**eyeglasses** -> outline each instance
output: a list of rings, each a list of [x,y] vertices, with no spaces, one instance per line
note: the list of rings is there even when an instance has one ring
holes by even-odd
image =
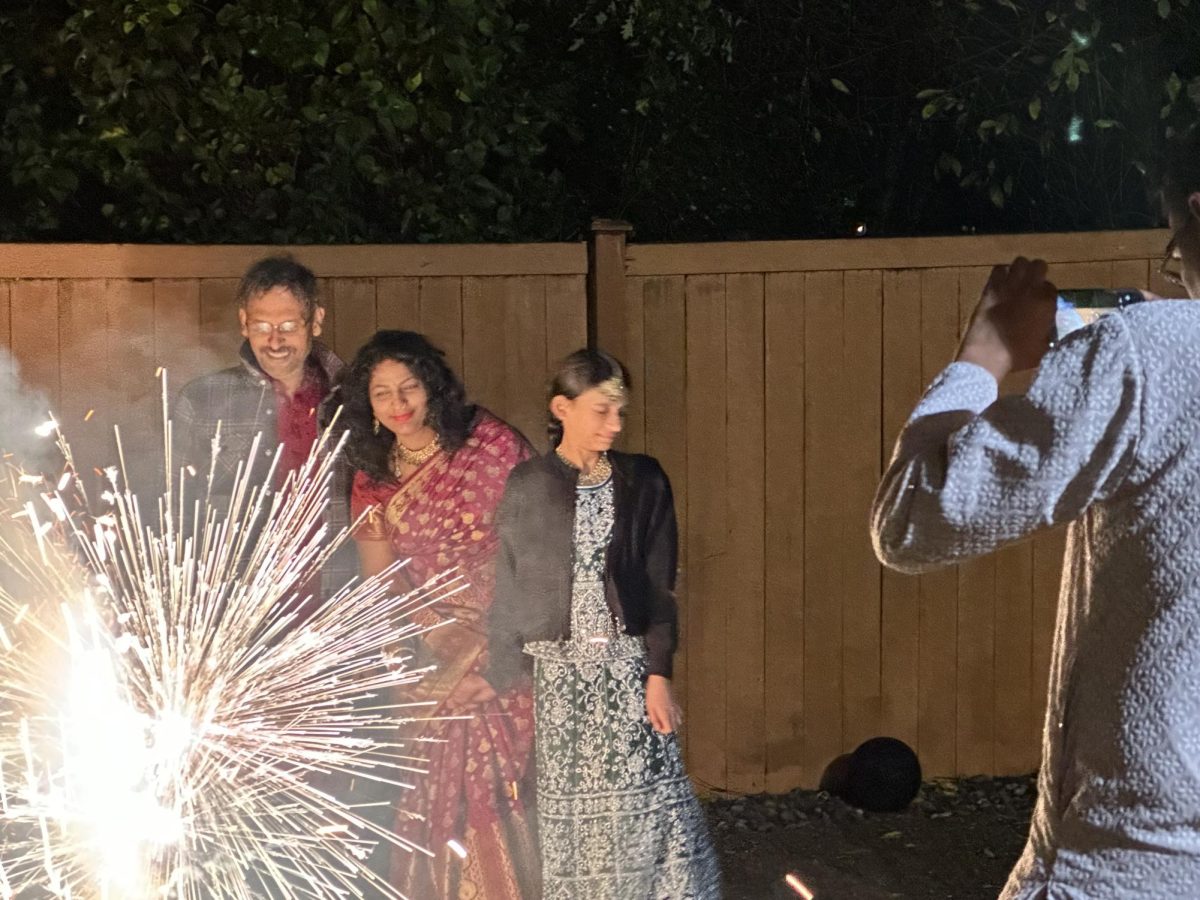
[[[1178,242],[1184,230],[1190,225],[1192,220],[1190,216],[1172,235],[1165,249],[1163,258],[1158,269],[1158,274],[1163,278],[1178,287],[1185,287],[1183,279],[1181,261],[1178,250]]]
[[[256,321],[248,323],[247,328],[251,333],[262,336],[267,336],[277,331],[280,335],[292,335],[302,330],[306,324],[306,321],[293,319],[274,324],[264,321]]]

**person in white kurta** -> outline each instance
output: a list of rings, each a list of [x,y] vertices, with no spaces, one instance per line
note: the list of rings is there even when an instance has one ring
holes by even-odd
[[[1055,525],[1070,523],[1052,657],[1039,793],[1027,846],[1001,896],[1007,899],[1200,898],[1200,302],[1147,302],[1106,317],[1046,352],[1045,337],[1053,320],[1054,287],[1045,281],[1045,265],[1018,260],[1009,271],[996,270],[956,361],[935,378],[903,430],[872,510],[872,534],[878,556],[888,566],[912,574],[984,554]],[[998,378],[1046,353],[1028,393],[998,398]]]

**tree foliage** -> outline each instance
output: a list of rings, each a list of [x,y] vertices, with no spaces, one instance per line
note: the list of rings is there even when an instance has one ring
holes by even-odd
[[[1194,122],[1200,109],[1200,6],[1185,0],[1072,0],[1030,3],[1013,0],[946,0],[943,5],[967,61],[958,78],[931,85],[920,93],[923,118],[947,125],[954,141],[938,159],[938,172],[964,188],[986,193],[995,209],[1013,209],[1009,218],[1019,225],[1068,229],[1152,224],[1158,213],[1148,195],[1157,182],[1155,167],[1165,136]]]
[[[901,5],[835,0],[336,0],[319,4],[295,0],[10,0],[0,14],[0,239],[299,242],[528,240],[577,236],[594,214],[628,218],[643,239],[707,239],[927,232],[1122,227],[1152,224],[1158,215],[1147,195],[1162,138],[1195,117],[1200,104],[1200,3],[1186,0],[917,0]]]
[[[1146,227],[1158,222],[1153,165],[1169,132],[1195,120],[1200,104],[1200,3],[1183,0],[915,0],[900,6],[849,0],[725,0],[721,7],[733,25],[730,60],[712,56],[701,63],[700,90],[680,92],[641,133],[652,140],[627,140],[610,156],[624,176],[617,189],[593,195],[606,213],[626,216],[645,236],[690,239],[929,233]]]
[[[409,0],[346,0],[317,4],[296,0],[242,0],[209,6],[193,0],[97,0],[51,11],[38,2],[0,22],[7,43],[17,40],[32,12],[43,26],[7,93],[28,103],[9,107],[0,154],[15,164],[19,202],[0,228],[75,237],[109,234],[140,240],[239,241],[473,240],[510,237],[530,206],[555,186],[539,170],[543,131],[553,115],[532,86],[515,76],[525,30],[501,0]]]

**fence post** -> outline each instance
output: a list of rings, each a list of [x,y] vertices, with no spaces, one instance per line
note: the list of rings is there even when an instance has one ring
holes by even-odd
[[[600,346],[620,359],[626,357],[625,251],[627,236],[633,231],[630,224],[619,220],[597,219],[592,221],[588,255],[588,346],[593,347]]]

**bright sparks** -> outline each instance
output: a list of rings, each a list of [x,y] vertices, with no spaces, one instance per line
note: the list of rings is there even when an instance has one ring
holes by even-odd
[[[66,898],[250,899],[270,884],[271,897],[298,898],[353,896],[368,884],[383,897],[402,896],[368,871],[365,861],[377,843],[432,856],[431,851],[410,845],[347,799],[349,783],[373,782],[398,793],[426,769],[425,752],[409,734],[428,706],[399,700],[394,689],[415,683],[424,672],[410,668],[403,642],[421,631],[406,615],[458,587],[455,578],[440,578],[409,595],[394,597],[391,572],[347,587],[320,604],[307,596],[318,572],[348,533],[327,542],[324,517],[338,449],[325,435],[304,467],[274,492],[277,457],[262,471],[255,468],[258,446],[240,466],[229,497],[211,492],[216,459],[198,477],[185,466],[157,500],[156,515],[144,522],[138,498],[123,481],[124,454],[117,436],[121,466],[104,470],[105,485],[92,506],[53,418],[37,431],[56,435],[67,464],[60,478],[29,477],[13,469],[0,474],[0,812],[5,837],[0,862],[0,896],[45,895]],[[169,425],[163,442],[171,472]]]
[[[805,900],[814,900],[814,895],[810,889],[802,882],[800,878],[793,873],[789,873],[785,879],[785,883],[797,894]]]

